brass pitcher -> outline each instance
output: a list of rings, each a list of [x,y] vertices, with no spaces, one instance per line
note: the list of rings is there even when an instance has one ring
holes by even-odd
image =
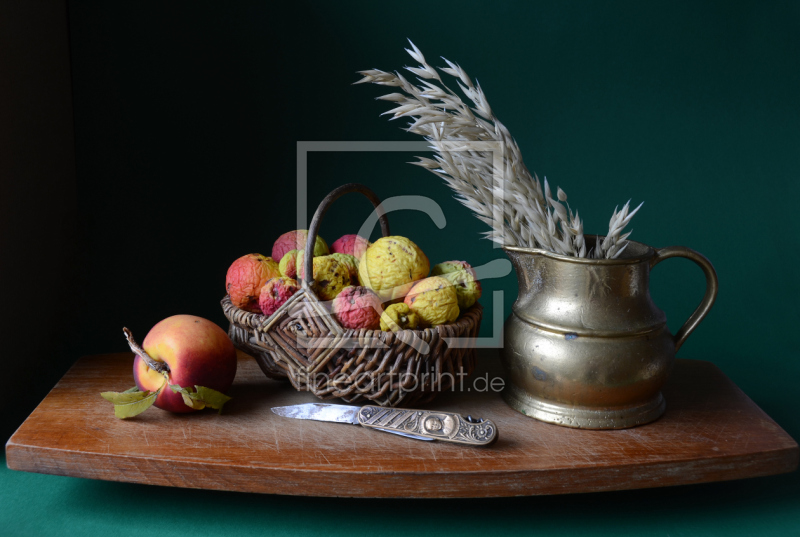
[[[657,419],[665,411],[665,402],[660,390],[668,377],[676,352],[712,307],[718,291],[717,273],[707,258],[694,250],[678,246],[656,249],[641,243],[630,241],[621,258],[611,260],[568,257],[539,249],[504,247],[518,275],[519,294],[504,328],[504,348],[501,354],[508,382],[502,396],[512,408],[539,420],[570,427],[590,429],[621,429],[647,423]],[[706,293],[699,306],[674,336],[668,331],[665,314],[652,302],[649,291],[650,269],[669,257],[685,257],[700,265],[706,277]],[[586,236],[587,243],[593,243],[594,237]]]

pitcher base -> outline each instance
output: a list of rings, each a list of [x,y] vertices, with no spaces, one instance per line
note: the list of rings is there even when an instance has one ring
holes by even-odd
[[[503,398],[510,407],[528,416],[545,422],[568,427],[586,429],[624,429],[652,422],[664,414],[666,403],[661,393],[646,403],[632,407],[601,409],[579,407],[547,401],[532,396],[509,384],[502,393]]]

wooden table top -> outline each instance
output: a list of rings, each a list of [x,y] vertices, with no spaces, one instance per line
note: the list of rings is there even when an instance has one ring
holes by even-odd
[[[179,487],[311,496],[378,497],[484,497],[566,493],[644,488],[764,476],[792,471],[798,467],[798,445],[714,365],[705,361],[677,360],[665,392],[667,413],[656,422],[627,430],[599,431],[569,429],[536,421],[510,409],[495,392],[445,393],[427,407],[490,418],[498,425],[499,441],[489,448],[476,448],[437,442],[423,442],[349,425],[287,419],[273,414],[270,407],[318,401],[313,395],[294,391],[288,383],[267,380],[251,357],[240,353],[239,370],[223,415],[210,410],[178,416],[153,408],[130,420],[115,419],[111,404],[99,397],[101,391],[121,391],[132,386],[132,353],[81,357],[6,444],[7,464],[13,470]],[[488,350],[480,354],[479,377],[496,370],[497,350]]]

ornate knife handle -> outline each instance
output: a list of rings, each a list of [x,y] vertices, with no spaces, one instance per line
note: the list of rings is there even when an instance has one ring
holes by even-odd
[[[476,446],[482,446],[492,444],[497,438],[497,427],[491,420],[485,419],[476,420],[470,417],[465,418],[458,414],[445,412],[407,409],[388,408],[373,406],[363,406],[358,413],[358,422],[365,427],[417,437]]]

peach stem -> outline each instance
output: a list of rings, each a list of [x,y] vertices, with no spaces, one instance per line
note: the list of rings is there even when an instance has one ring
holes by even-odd
[[[170,372],[169,366],[165,362],[156,360],[149,356],[143,348],[136,343],[130,330],[124,327],[123,332],[132,351],[143,359],[151,369],[153,369],[160,373]]]

